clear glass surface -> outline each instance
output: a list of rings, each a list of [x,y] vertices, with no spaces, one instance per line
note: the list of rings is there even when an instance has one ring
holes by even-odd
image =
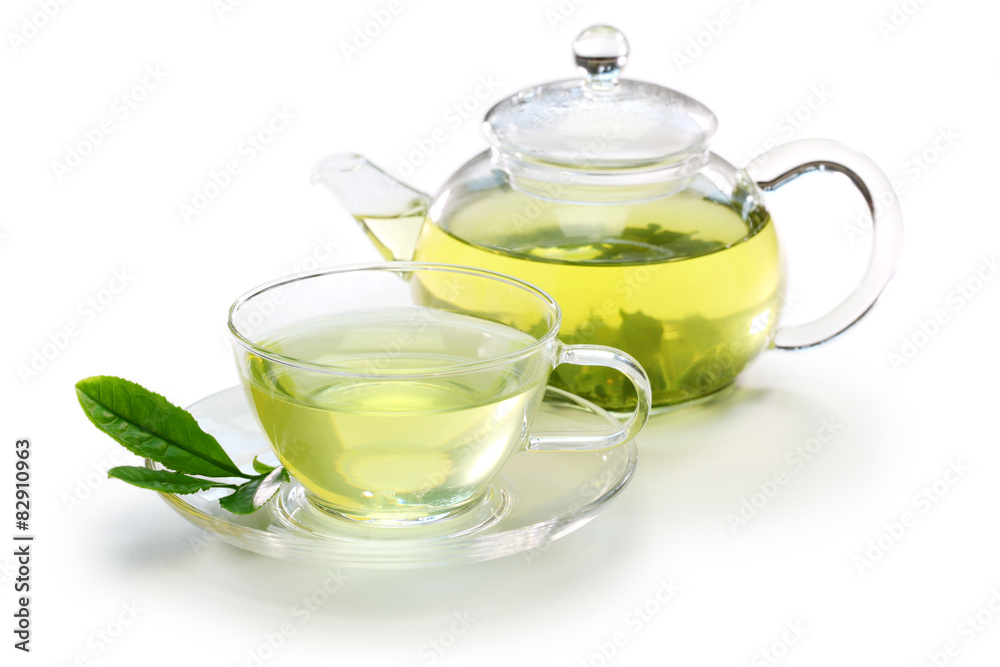
[[[698,101],[674,90],[652,83],[620,78],[620,72],[628,58],[628,44],[621,32],[609,26],[594,26],[580,34],[573,45],[574,58],[581,74],[580,78],[543,84],[522,91],[498,103],[486,114],[483,131],[496,152],[512,163],[523,162],[577,169],[639,168],[660,170],[693,161],[695,168],[717,126],[717,120],[710,110]]]
[[[856,323],[873,307],[894,274],[901,253],[903,233],[902,214],[895,189],[888,178],[871,159],[837,142],[819,139],[810,139],[791,142],[777,147],[762,156],[764,166],[752,165],[762,188],[768,191],[780,188],[804,174],[812,172],[837,173],[846,176],[859,192],[872,217],[873,243],[868,267],[862,280],[849,296],[828,313],[812,322],[793,327],[782,327],[776,332],[774,347],[778,349],[797,350],[821,344],[844,332]]]

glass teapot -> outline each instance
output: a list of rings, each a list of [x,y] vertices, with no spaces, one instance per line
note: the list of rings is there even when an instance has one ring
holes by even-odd
[[[753,179],[707,149],[718,122],[710,110],[692,98],[662,86],[619,77],[629,53],[626,38],[611,26],[595,26],[582,32],[573,46],[580,77],[531,87],[497,103],[485,116],[484,131],[491,146],[458,169],[435,198],[414,190],[355,154],[335,154],[317,163],[312,174],[341,200],[387,259],[431,261],[485,268],[527,280],[552,294],[563,310],[562,340],[569,344],[603,344],[628,351],[647,369],[655,408],[701,398],[728,386],[755,355],[768,348],[801,349],[823,343],[849,328],[871,308],[891,277],[901,245],[901,213],[889,180],[868,158],[832,141],[806,140],[784,144],[767,153]],[[845,174],[861,193],[873,217],[873,250],[866,274],[852,294],[824,317],[796,327],[778,327],[784,292],[784,269],[778,240],[762,195],[812,170]],[[560,366],[550,382],[613,411],[631,410],[636,401],[631,382],[606,368]]]

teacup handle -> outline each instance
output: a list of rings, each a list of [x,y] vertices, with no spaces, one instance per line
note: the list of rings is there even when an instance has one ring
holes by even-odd
[[[597,345],[561,345],[555,366],[565,363],[577,365],[609,367],[620,371],[632,382],[638,397],[636,409],[619,429],[608,433],[582,434],[544,433],[530,436],[527,449],[535,451],[581,451],[600,450],[615,447],[634,438],[648,419],[651,401],[651,390],[647,374],[634,358],[622,351],[609,347]],[[573,397],[582,404],[586,403]]]
[[[834,141],[815,139],[807,139],[783,144],[755,159],[747,168],[763,190],[772,191],[804,174],[815,171],[840,173],[846,176],[861,193],[871,213],[873,242],[868,268],[858,287],[841,303],[826,315],[803,325],[779,328],[773,346],[779,349],[802,349],[820,344],[842,333],[864,316],[880,296],[894,272],[902,244],[902,215],[895,191],[888,177],[867,157]]]

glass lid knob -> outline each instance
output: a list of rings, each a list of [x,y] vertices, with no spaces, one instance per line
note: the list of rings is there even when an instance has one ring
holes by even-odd
[[[576,39],[573,44],[576,65],[586,77],[590,85],[597,88],[610,88],[617,84],[620,72],[627,62],[629,48],[627,39],[620,31],[613,27],[605,25],[598,25],[584,30]]]

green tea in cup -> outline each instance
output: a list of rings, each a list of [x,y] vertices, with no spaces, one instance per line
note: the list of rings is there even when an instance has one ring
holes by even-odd
[[[456,515],[478,502],[510,456],[524,449],[599,449],[627,442],[641,427],[648,412],[648,382],[637,364],[618,350],[596,346],[565,346],[558,341],[559,308],[546,294],[525,283],[490,272],[434,264],[395,264],[317,273],[265,285],[240,298],[231,310],[230,321],[241,378],[258,421],[279,460],[304,489],[312,505],[340,517],[388,525],[412,525]],[[630,377],[645,400],[622,428],[612,434],[531,434],[530,426],[553,368],[560,363],[612,366]]]

